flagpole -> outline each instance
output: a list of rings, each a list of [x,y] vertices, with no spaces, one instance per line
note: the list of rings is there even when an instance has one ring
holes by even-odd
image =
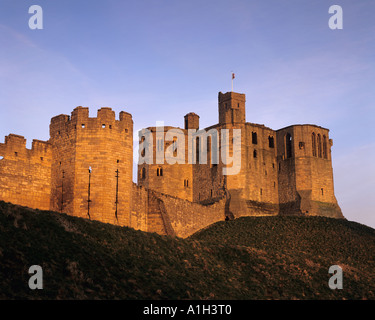
[[[232,71],[231,76],[231,90],[233,93],[233,80],[235,77],[235,75]]]

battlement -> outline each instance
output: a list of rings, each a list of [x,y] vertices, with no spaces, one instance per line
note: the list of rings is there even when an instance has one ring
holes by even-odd
[[[146,189],[135,187],[132,181],[133,173],[133,119],[130,113],[121,110],[116,120],[116,112],[108,107],[98,108],[96,117],[90,117],[88,107],[77,106],[69,115],[61,114],[52,118],[50,124],[50,137],[49,141],[33,140],[31,149],[27,149],[25,137],[10,133],[0,145],[0,199],[29,207],[56,211],[113,224],[136,227],[146,231],[186,236],[207,225],[225,218],[236,218],[243,216],[288,214],[311,215],[325,215],[339,218],[343,217],[334,194],[331,152],[332,141],[329,137],[329,130],[316,125],[298,124],[275,130],[260,124],[246,122],[245,94],[233,92],[218,92],[219,122],[197,132],[202,135],[191,137],[189,130],[199,130],[200,116],[192,111],[185,115],[183,128],[172,126],[147,127],[139,132],[140,143],[151,138],[152,146],[146,143],[147,153],[152,155],[152,163],[145,162],[138,165],[138,184]],[[241,129],[241,145],[240,170],[233,174],[225,175],[223,161],[213,162],[213,136],[208,132],[212,129],[221,130]],[[224,142],[219,134],[220,158],[225,157],[222,146],[229,142],[229,154],[234,154],[234,139]],[[192,150],[195,155],[196,162],[186,163]]]
[[[227,92],[225,93],[219,92],[218,97],[219,103],[226,102],[230,103],[231,101],[236,100],[244,102],[246,101],[246,97],[245,94],[243,94],[235,92]],[[234,104],[233,107],[236,107]]]
[[[10,134],[5,137],[5,143],[0,143],[0,155],[5,158],[5,157],[9,158],[9,157],[13,158],[18,157],[22,158],[31,157],[46,157],[50,156],[51,146],[49,142],[34,139],[32,142],[32,148],[27,150],[26,144],[27,140],[22,136],[14,134]]]
[[[123,131],[126,133],[132,133],[133,122],[131,114],[123,111],[120,112],[119,116],[119,120],[116,120],[116,114],[111,108],[105,107],[102,108],[97,111],[97,117],[89,117],[89,108],[80,106],[72,110],[71,116],[65,115],[63,114],[52,118],[50,125],[50,134],[51,138],[57,138],[58,136],[66,134],[70,136],[75,132],[79,130],[88,129],[92,132],[92,130],[101,130],[105,129]]]

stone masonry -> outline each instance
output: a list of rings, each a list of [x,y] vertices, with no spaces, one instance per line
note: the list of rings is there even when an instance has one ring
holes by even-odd
[[[218,97],[219,123],[204,129],[199,129],[199,116],[192,112],[184,116],[184,128],[174,127],[149,127],[140,131],[140,160],[147,153],[154,160],[150,163],[138,163],[138,184],[133,183],[133,121],[130,113],[120,112],[118,121],[111,108],[100,108],[95,118],[90,118],[88,108],[76,107],[70,115],[60,115],[52,118],[50,126],[50,139],[46,141],[33,140],[32,149],[27,149],[24,137],[12,134],[5,137],[5,143],[0,143],[0,200],[33,208],[62,212],[76,216],[165,235],[185,237],[217,221],[245,216],[289,214],[294,215],[318,215],[344,219],[335,197],[331,153],[332,141],[329,137],[329,130],[315,125],[293,125],[275,131],[263,125],[246,122],[245,105],[245,95],[233,92],[219,93]],[[237,165],[223,162],[222,149],[229,150],[228,156],[233,156],[236,140],[233,133],[239,129],[241,133],[239,143],[241,150],[237,174],[224,175],[222,169]],[[223,139],[221,133],[224,128],[229,132],[229,138]],[[146,151],[144,142],[147,135],[151,143]],[[214,151],[213,144],[219,146],[218,156]],[[192,140],[189,132],[196,132]],[[218,132],[217,138],[211,133]]]

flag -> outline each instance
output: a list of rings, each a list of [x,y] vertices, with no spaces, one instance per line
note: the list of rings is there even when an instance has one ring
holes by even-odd
[[[232,74],[232,79],[236,78],[235,77],[235,74],[233,72]]]

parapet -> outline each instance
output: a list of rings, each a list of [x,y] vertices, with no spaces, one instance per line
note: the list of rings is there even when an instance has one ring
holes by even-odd
[[[35,156],[40,157],[48,156],[51,150],[51,146],[49,142],[34,139],[32,143],[32,148],[27,150],[26,145],[26,139],[22,136],[13,134],[9,134],[9,135],[5,137],[5,144],[0,143],[0,150],[1,156],[5,157],[7,156],[24,158],[23,157]]]
[[[9,134],[9,135],[5,137],[5,145],[11,146],[13,147],[17,147],[26,148],[26,139],[22,136],[13,134]]]
[[[133,124],[132,115],[129,113],[121,111],[119,115],[119,120],[116,120],[116,114],[111,108],[105,107],[100,108],[97,112],[97,118],[89,118],[89,108],[80,106],[78,106],[72,111],[71,116],[63,115],[56,116],[51,119],[50,130],[50,134],[51,138],[57,137],[73,131],[88,128],[92,130],[99,130],[107,128],[111,129],[124,130],[127,132],[132,129]]]
[[[246,97],[245,94],[243,94],[235,92],[228,92],[224,93],[220,92],[219,91],[218,98],[219,103],[234,99],[237,100],[243,101],[244,102],[246,101]]]

